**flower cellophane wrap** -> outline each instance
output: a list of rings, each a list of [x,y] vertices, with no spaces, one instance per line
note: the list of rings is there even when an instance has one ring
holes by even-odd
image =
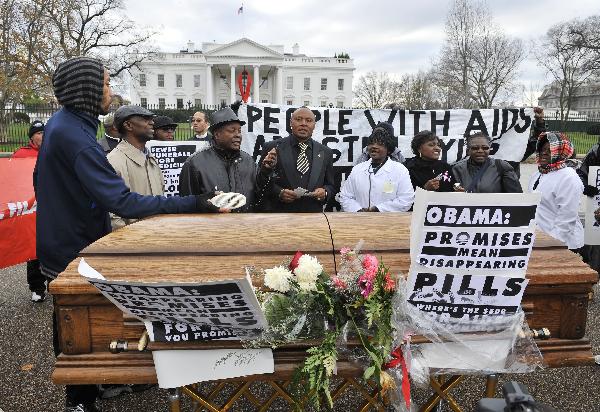
[[[256,292],[269,325],[258,338],[244,341],[244,345],[250,347],[277,347],[297,341],[308,340],[315,344],[307,350],[308,358],[297,370],[294,381],[302,387],[298,392],[301,396],[308,394],[316,408],[333,405],[329,388],[330,378],[336,371],[337,360],[342,357],[347,360],[359,362],[364,368],[363,379],[373,379],[385,394],[395,394],[396,384],[386,369],[393,348],[392,311],[392,299],[396,291],[397,274],[392,274],[373,254],[359,254],[362,241],[354,249],[342,248],[337,272],[330,275],[326,273],[316,257],[299,252],[290,260],[272,268],[247,268],[255,286],[261,285]]]
[[[534,340],[522,310],[518,310],[515,314],[474,317],[467,322],[463,320],[442,322],[417,308],[408,302],[406,281],[400,278],[397,293],[393,299],[394,313],[392,321],[395,331],[395,346],[402,346],[404,357],[407,361],[412,382],[424,386],[428,385],[430,375],[463,374],[519,373],[529,373],[544,367],[543,358]]]

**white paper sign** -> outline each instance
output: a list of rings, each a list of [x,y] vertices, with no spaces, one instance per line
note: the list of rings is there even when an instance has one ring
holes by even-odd
[[[237,350],[227,349],[217,349],[215,350],[160,350],[152,352],[158,381],[160,388],[174,388],[199,382],[209,381],[240,377],[257,374],[274,373],[274,363],[272,349],[241,349]]]
[[[585,244],[590,245],[600,245],[600,223],[595,218],[594,213],[600,206],[600,195],[592,197],[586,196],[585,230],[584,232]],[[591,166],[589,169],[588,180],[588,184],[595,187],[600,188],[600,167],[596,166]]]
[[[101,279],[101,275],[81,259],[78,269],[80,273],[108,299],[123,311],[144,321],[170,323],[184,323],[192,325],[205,325],[232,332],[239,336],[254,336],[267,325],[266,320],[253,290],[248,276],[241,280],[228,280],[198,283],[154,283],[111,281]],[[96,272],[99,276],[89,277],[90,272]]]
[[[179,194],[179,176],[184,162],[193,154],[198,151],[208,147],[209,143],[204,141],[163,141],[151,140],[146,143],[146,147],[156,159],[162,172],[165,185],[165,196],[173,196]]]
[[[506,315],[515,314],[519,308],[528,280],[522,277],[512,277],[479,273],[460,274],[450,273],[445,274],[416,271],[411,271],[409,275],[407,289],[408,302],[421,311],[443,323],[474,319],[480,319],[485,316]]]

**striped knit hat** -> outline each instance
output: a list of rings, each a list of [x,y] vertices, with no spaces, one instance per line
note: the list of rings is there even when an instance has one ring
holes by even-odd
[[[101,106],[103,96],[104,74],[104,67],[100,61],[96,59],[88,57],[81,56],[69,59],[59,64],[53,76],[52,81],[55,96],[60,104],[67,107],[90,114],[95,117],[104,112]]]

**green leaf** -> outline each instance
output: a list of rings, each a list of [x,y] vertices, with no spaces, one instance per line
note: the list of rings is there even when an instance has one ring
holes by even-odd
[[[366,369],[365,370],[363,376],[364,379],[367,380],[374,374],[375,370],[375,366],[371,366]]]

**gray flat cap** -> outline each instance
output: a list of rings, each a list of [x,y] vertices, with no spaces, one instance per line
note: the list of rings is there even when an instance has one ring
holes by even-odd
[[[229,107],[225,107],[215,112],[210,115],[210,125],[209,130],[212,134],[214,130],[226,123],[235,122],[239,123],[242,126],[246,124],[246,122],[240,120],[233,110]]]
[[[134,105],[126,105],[117,109],[114,114],[114,124],[117,129],[120,129],[123,123],[129,118],[133,116],[150,117],[155,117],[154,113],[140,106]]]

